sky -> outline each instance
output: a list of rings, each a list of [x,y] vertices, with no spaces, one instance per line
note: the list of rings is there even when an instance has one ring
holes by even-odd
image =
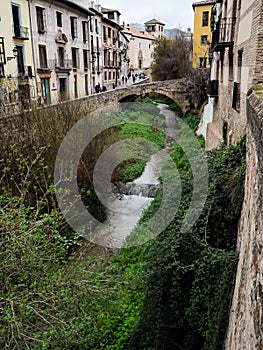
[[[121,14],[121,23],[123,20],[126,24],[133,23],[138,23],[143,24],[147,21],[155,18],[166,24],[165,29],[178,28],[186,30],[189,26],[193,32],[193,14],[192,3],[196,2],[196,0],[100,0],[100,4],[104,7],[108,8],[117,9]]]

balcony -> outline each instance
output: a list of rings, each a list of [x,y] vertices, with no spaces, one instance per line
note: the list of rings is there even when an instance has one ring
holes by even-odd
[[[227,18],[222,18],[216,23],[216,27],[212,34],[212,51],[216,52],[221,51],[222,51],[227,47],[232,47],[234,43],[234,38],[236,19],[235,17],[231,18]]]
[[[15,25],[13,28],[13,38],[21,40],[29,40],[29,28],[18,25]]]
[[[210,80],[208,84],[207,95],[208,93],[209,97],[218,97],[218,80]]]
[[[72,69],[72,60],[70,59],[62,59],[56,58],[54,59],[48,60],[46,67],[42,67],[39,69],[37,70],[43,70],[41,71],[48,70],[53,70],[63,72],[63,71],[67,72]]]

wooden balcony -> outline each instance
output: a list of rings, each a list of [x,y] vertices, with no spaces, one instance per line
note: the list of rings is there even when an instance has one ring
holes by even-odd
[[[236,17],[231,17],[233,18],[228,17],[230,18],[221,18],[216,24],[215,29],[212,34],[212,51],[216,52],[221,51],[222,51],[227,47],[232,47],[234,44],[234,35],[235,31]]]

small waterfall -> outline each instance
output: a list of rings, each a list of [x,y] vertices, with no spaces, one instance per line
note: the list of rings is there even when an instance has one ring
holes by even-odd
[[[139,184],[132,182],[128,183],[127,182],[123,189],[123,194],[128,195],[134,195],[142,197],[153,198],[156,196],[159,186],[160,185],[154,184]]]

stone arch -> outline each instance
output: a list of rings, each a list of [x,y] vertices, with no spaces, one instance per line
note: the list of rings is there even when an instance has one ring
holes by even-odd
[[[164,96],[170,99],[176,103],[177,103],[183,112],[184,114],[184,105],[181,105],[180,101],[177,100],[180,100],[177,96],[172,93],[171,92],[159,89],[154,89],[156,90],[150,89],[142,89],[142,90],[136,93],[135,93],[131,91],[128,92],[119,98],[118,101],[119,103],[130,102],[134,102],[137,98],[146,96],[153,92],[160,95]]]

